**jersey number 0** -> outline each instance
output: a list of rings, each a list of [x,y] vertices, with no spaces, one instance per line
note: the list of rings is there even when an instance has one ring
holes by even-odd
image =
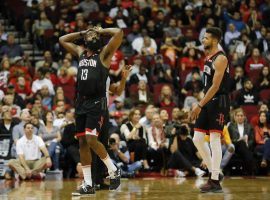
[[[81,80],[87,80],[88,73],[88,69],[82,69],[81,78]]]

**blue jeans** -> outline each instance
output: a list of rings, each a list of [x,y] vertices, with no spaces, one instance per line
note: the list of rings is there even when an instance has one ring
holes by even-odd
[[[53,161],[54,170],[55,169],[59,169],[59,165],[60,149],[60,144],[57,142],[51,142],[49,146],[48,145],[48,150],[49,154]]]
[[[234,153],[233,151],[233,153],[229,152],[227,147],[226,145],[222,145],[222,149],[223,157],[221,163],[221,169],[224,169],[230,160]],[[232,143],[231,145],[233,145]]]
[[[266,140],[265,144],[259,145],[256,146],[256,151],[262,154],[263,155],[263,159],[270,161],[270,139],[269,139],[267,140]]]
[[[137,161],[131,164],[128,164],[127,167],[127,172],[130,173],[134,172],[142,168],[142,162],[141,161]]]

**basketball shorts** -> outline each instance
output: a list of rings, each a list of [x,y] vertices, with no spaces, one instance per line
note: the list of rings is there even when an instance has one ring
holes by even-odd
[[[76,137],[82,137],[80,136],[90,135],[98,137],[101,132],[104,122],[104,117],[107,111],[103,109],[102,102],[102,100],[98,99],[94,100],[83,100],[77,101],[75,105],[76,110],[75,108]]]
[[[195,123],[194,130],[208,134],[212,132],[223,133],[223,129],[229,119],[230,101],[228,95],[220,95],[213,97],[202,109]]]

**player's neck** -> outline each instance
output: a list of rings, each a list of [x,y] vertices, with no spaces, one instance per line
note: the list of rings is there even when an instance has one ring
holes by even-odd
[[[94,52],[88,49],[87,48],[87,53],[86,53],[88,57],[89,57],[95,54]]]
[[[206,53],[208,54],[206,54],[208,58],[212,57],[214,55],[219,51],[218,47],[214,47],[212,48],[208,51]]]

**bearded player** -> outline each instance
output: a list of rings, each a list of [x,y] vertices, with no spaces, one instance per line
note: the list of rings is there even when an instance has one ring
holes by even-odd
[[[95,194],[95,188],[92,182],[91,173],[91,168],[92,158],[90,150],[91,149],[97,154],[107,167],[110,179],[110,183],[109,190],[116,190],[120,185],[120,180],[121,174],[120,169],[115,166],[109,156],[103,144],[98,141],[98,136],[101,131],[103,125],[104,117],[107,112],[106,84],[109,72],[109,68],[111,60],[115,52],[121,44],[123,36],[123,30],[116,28],[108,28],[104,29],[100,27],[96,27],[84,31],[67,34],[59,38],[59,42],[66,50],[79,58],[76,93],[77,98],[75,103],[76,125],[76,135],[79,140],[80,150],[80,156],[82,167],[84,182],[76,192],[72,193],[74,195],[88,195]],[[100,36],[109,34],[111,38],[107,45],[102,48]],[[84,38],[84,44],[85,48],[75,44],[74,41],[81,38]]]

